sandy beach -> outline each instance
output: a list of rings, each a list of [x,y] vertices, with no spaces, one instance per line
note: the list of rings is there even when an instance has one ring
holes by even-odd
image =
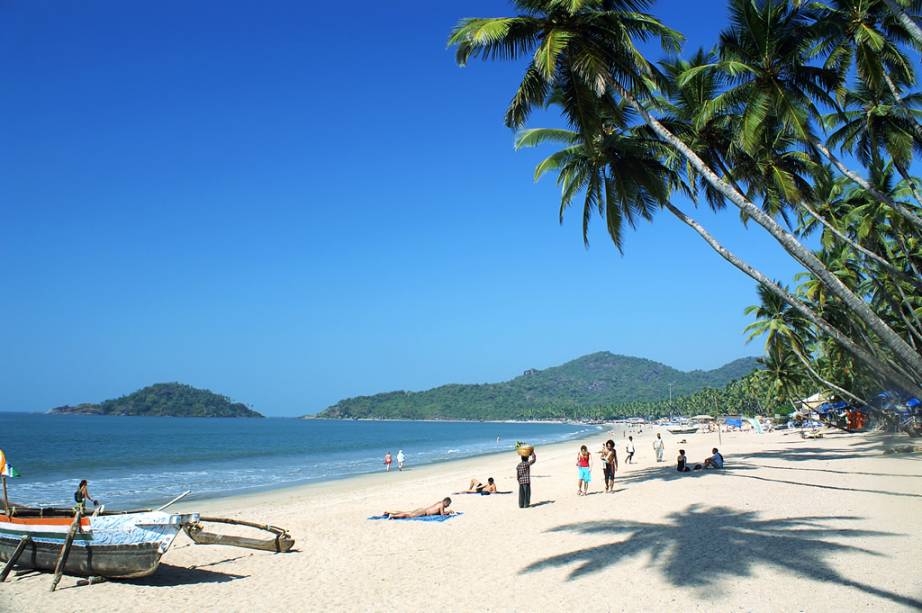
[[[181,534],[153,577],[76,588],[76,577],[65,577],[56,593],[49,594],[50,575],[16,575],[0,588],[0,607],[6,611],[266,611],[295,606],[300,610],[419,611],[436,607],[451,611],[569,610],[587,608],[615,611],[663,610],[772,611],[908,610],[922,608],[922,525],[922,455],[887,453],[910,439],[828,432],[823,439],[804,440],[794,433],[723,433],[721,448],[729,463],[725,470],[676,473],[673,460],[680,445],[696,463],[717,443],[717,434],[664,435],[667,461],[657,465],[651,443],[654,430],[636,434],[636,465],[623,463],[624,438],[617,439],[621,467],[615,494],[603,494],[601,468],[596,458],[590,497],[576,496],[575,453],[582,442],[597,451],[607,435],[539,448],[533,471],[533,509],[517,508],[514,454],[493,455],[414,469],[190,505],[184,509],[268,522],[289,528],[296,541],[294,553],[276,554],[218,546],[198,546]],[[453,508],[464,514],[443,523],[367,520],[387,509],[424,506],[465,487],[470,479],[491,477],[511,495],[455,495]]]

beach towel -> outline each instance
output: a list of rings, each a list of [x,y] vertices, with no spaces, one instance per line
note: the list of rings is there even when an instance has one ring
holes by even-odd
[[[457,516],[463,515],[463,513],[457,513],[450,515],[436,515],[424,516],[409,518],[401,518],[390,520],[391,521],[401,521],[408,520],[434,522],[443,522]],[[389,520],[389,516],[384,515],[372,516],[368,517],[369,520]]]

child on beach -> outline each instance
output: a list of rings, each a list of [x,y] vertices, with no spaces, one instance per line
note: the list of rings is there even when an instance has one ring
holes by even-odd
[[[384,461],[386,472],[389,472],[392,462],[392,458],[391,454],[388,450],[384,457]]]
[[[591,457],[586,445],[582,445],[578,454],[576,463],[578,470],[578,495],[587,495],[589,485],[591,481],[591,472],[592,464]]]
[[[626,460],[628,464],[633,464],[633,458],[635,451],[632,435],[628,437],[628,442],[626,446],[626,451],[627,455]]]
[[[521,462],[516,466],[517,474],[517,478],[519,485],[519,508],[526,508],[530,506],[530,497],[531,493],[530,484],[530,466],[536,462],[536,456],[533,451],[528,458],[521,456]]]

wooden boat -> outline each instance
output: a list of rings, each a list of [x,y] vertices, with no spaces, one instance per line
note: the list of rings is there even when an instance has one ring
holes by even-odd
[[[666,430],[672,434],[676,435],[681,434],[691,434],[696,433],[699,429],[699,425],[677,425],[673,426],[667,426]]]
[[[149,576],[157,570],[161,558],[170,547],[183,526],[198,522],[199,514],[176,514],[160,511],[132,511],[128,512],[103,512],[82,517],[63,570],[68,575],[114,578],[131,578]],[[74,520],[74,512],[70,509],[13,507],[9,515],[0,512],[0,562],[7,562],[21,544],[25,537],[29,537],[17,562],[17,566],[54,572],[58,558]]]
[[[295,542],[287,531],[275,526],[234,519],[202,516],[197,522],[183,524],[183,528],[186,533],[196,544],[211,545],[226,545],[282,553],[289,552]],[[219,523],[246,527],[264,531],[271,533],[273,536],[263,539],[209,532],[204,529],[203,523]]]

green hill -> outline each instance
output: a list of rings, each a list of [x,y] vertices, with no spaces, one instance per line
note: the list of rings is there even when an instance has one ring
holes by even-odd
[[[263,417],[261,414],[248,408],[243,403],[233,403],[228,397],[180,383],[161,383],[149,386],[128,395],[95,404],[90,403],[73,406],[63,406],[49,410],[53,414],[78,414],[124,416],[165,416],[188,417]]]
[[[506,419],[576,417],[589,414],[588,408],[667,399],[671,383],[673,397],[687,396],[705,388],[721,388],[758,368],[756,358],[741,358],[714,370],[682,372],[660,363],[645,359],[600,352],[581,357],[562,365],[541,370],[529,369],[521,376],[502,383],[465,385],[451,384],[420,392],[399,391],[342,400],[316,416],[330,418],[481,419]]]

